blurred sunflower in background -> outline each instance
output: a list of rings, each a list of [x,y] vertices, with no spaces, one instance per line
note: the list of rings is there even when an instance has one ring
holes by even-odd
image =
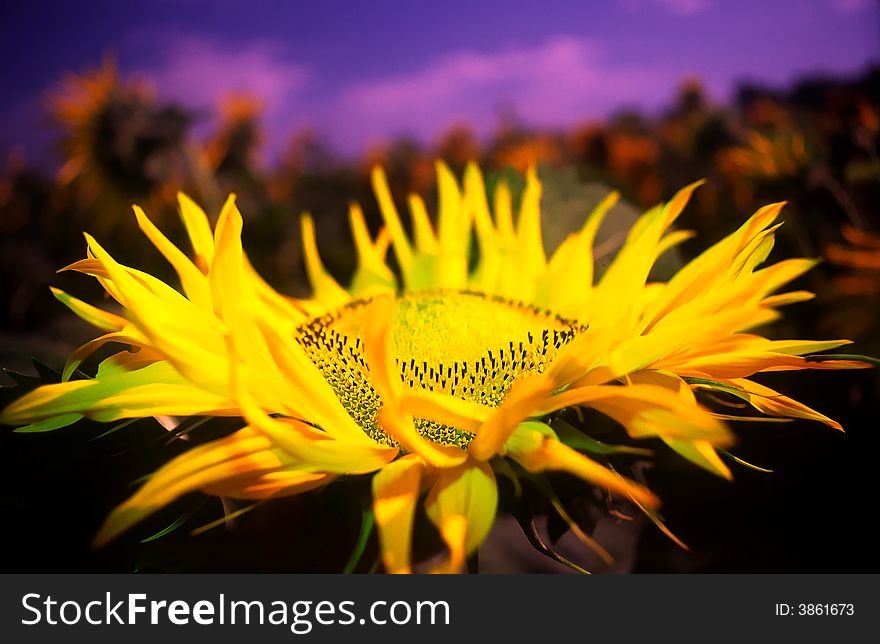
[[[140,229],[178,272],[182,293],[148,274],[119,263],[89,234],[88,257],[67,268],[93,276],[122,308],[123,316],[100,309],[55,289],[56,298],[105,333],[75,351],[66,364],[61,383],[41,386],[7,406],[0,421],[30,432],[59,429],[85,417],[105,422],[144,417],[241,417],[245,426],[225,438],[198,445],[164,465],[107,519],[94,540],[103,545],[180,496],[196,490],[227,498],[261,500],[302,493],[343,477],[371,474],[372,506],[386,572],[460,572],[491,529],[499,502],[498,477],[537,481],[564,515],[542,473],[560,470],[617,495],[660,524],[657,495],[614,462],[616,452],[652,453],[639,447],[609,445],[596,440],[591,422],[563,423],[563,411],[590,408],[620,424],[634,442],[653,439],[719,477],[732,478],[726,450],[735,438],[725,421],[747,418],[713,411],[712,400],[729,396],[767,417],[813,419],[840,430],[835,420],[749,378],[759,372],[865,367],[859,360],[824,359],[813,354],[848,344],[847,340],[771,340],[753,331],[779,317],[778,307],[812,298],[811,292],[779,290],[816,264],[811,259],[789,259],[767,265],[782,204],[764,206],[734,232],[690,261],[666,282],[654,281],[651,270],[659,256],[693,235],[672,227],[698,183],[641,216],[600,278],[592,254],[594,237],[617,196],[610,194],[548,258],[542,241],[540,180],[532,167],[517,200],[502,180],[489,195],[478,166],[468,164],[461,183],[442,162],[436,165],[439,200],[436,223],[419,195],[409,196],[410,233],[405,228],[382,169],[373,169],[372,183],[385,225],[373,237],[357,204],[351,206],[349,218],[359,264],[346,289],[321,264],[312,217],[301,217],[303,249],[313,297],[299,300],[278,294],[254,271],[241,244],[242,218],[231,195],[212,230],[206,213],[187,197],[179,195],[180,214],[193,248],[192,259],[170,242],[140,208],[134,207]],[[420,501],[446,547],[440,560],[412,561],[413,524]],[[100,362],[95,377],[72,378],[91,353],[112,342],[129,346]],[[603,548],[572,523],[579,537],[603,554]]]
[[[252,193],[259,182],[259,155],[265,136],[259,122],[264,109],[262,102],[255,96],[248,94],[232,94],[224,98],[219,107],[219,121],[216,131],[205,143],[201,154],[206,173],[219,185],[236,185]],[[217,204],[222,203],[223,193],[217,197]]]
[[[121,78],[113,58],[107,57],[99,69],[80,74],[70,73],[49,96],[49,114],[60,130],[59,146],[65,160],[57,175],[58,185],[72,189],[80,206],[93,214],[90,223],[96,232],[107,234],[117,229],[120,218],[115,214],[127,208],[132,196],[145,206],[158,208],[161,203],[173,200],[174,195],[194,172],[194,161],[187,139],[191,118],[184,108],[157,100],[155,88],[146,81],[135,78]]]
[[[867,336],[876,326],[875,312],[880,304],[880,235],[845,224],[840,231],[845,243],[831,243],[826,245],[824,254],[827,261],[838,270],[831,278],[825,292],[826,299],[834,306],[828,306],[824,322],[826,326],[842,330],[854,337]]]

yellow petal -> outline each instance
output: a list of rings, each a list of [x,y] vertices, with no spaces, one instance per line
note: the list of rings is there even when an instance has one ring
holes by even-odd
[[[411,572],[411,542],[413,521],[416,505],[419,496],[424,463],[414,455],[409,455],[385,465],[374,477],[372,483],[374,517],[378,527],[383,564],[387,572],[394,574]]]
[[[839,339],[837,340],[820,341],[806,340],[782,340],[768,341],[766,345],[767,350],[779,353],[795,355],[802,355],[822,352],[850,344],[853,342],[846,339]]]
[[[779,307],[791,304],[798,303],[815,299],[816,295],[808,291],[800,290],[771,296],[764,298],[760,301],[761,306],[770,307]]]
[[[542,291],[537,303],[546,305],[560,315],[576,318],[584,308],[591,295],[594,272],[593,245],[596,235],[605,216],[618,200],[620,195],[616,192],[610,192],[591,212],[581,230],[568,236],[557,249],[550,260],[543,280]]]
[[[105,544],[136,523],[187,493],[213,485],[220,485],[232,479],[245,478],[284,467],[283,461],[273,452],[267,439],[245,428],[228,437],[193,448],[164,465],[130,498],[114,510],[99,530],[93,541],[96,546]]]
[[[733,476],[729,468],[720,457],[712,444],[707,441],[685,441],[673,439],[664,439],[664,442],[672,449],[685,458],[706,470],[728,480],[732,480]]]
[[[228,203],[215,232],[215,255],[209,278],[214,311],[226,324],[237,353],[229,358],[255,365],[268,374],[277,374],[277,365],[262,333],[255,315],[260,308],[253,284],[247,277],[241,242],[242,217],[234,203]]]
[[[10,404],[0,415],[0,422],[12,425],[43,420],[57,416],[77,414],[102,422],[128,418],[162,415],[176,416],[199,415],[233,415],[237,413],[237,405],[223,396],[215,395],[191,384],[166,362],[159,362],[131,372],[122,372],[105,378],[72,381],[41,386]]]
[[[479,431],[481,426],[493,412],[493,408],[488,406],[428,390],[414,389],[400,397],[401,408],[408,414],[414,417],[431,421],[475,433]]]
[[[405,449],[422,457],[425,462],[437,467],[447,466],[462,462],[467,456],[459,448],[438,445],[420,435],[415,427],[412,416],[403,409],[400,401],[408,389],[401,379],[391,345],[390,331],[394,304],[388,297],[377,297],[369,305],[364,317],[364,358],[369,368],[372,383],[383,403],[378,417],[379,425]]]
[[[534,166],[529,166],[526,175],[526,186],[522,195],[519,215],[516,230],[518,249],[518,256],[525,269],[536,273],[546,265],[546,258],[541,227],[540,201],[542,193],[542,188]]]
[[[439,254],[440,248],[429,216],[424,202],[421,197],[415,194],[411,194],[408,199],[410,209],[413,232],[418,252],[421,253],[434,255]]]
[[[473,458],[482,461],[488,460],[502,450],[504,444],[519,424],[542,407],[552,392],[552,383],[543,374],[520,379],[513,385],[504,400],[491,414],[478,430],[477,435],[469,444],[468,451]]]
[[[720,312],[712,315],[698,316],[676,325],[659,325],[650,332],[625,339],[612,351],[596,356],[596,360],[590,367],[608,367],[607,372],[589,374],[577,384],[591,384],[613,380],[626,374],[651,366],[678,372],[673,366],[686,362],[687,351],[693,347],[699,353],[694,360],[719,353],[708,350],[707,344],[719,337],[723,338],[744,328],[777,318],[778,314],[773,311],[744,308]],[[581,343],[588,343],[590,339],[589,329]]]
[[[180,215],[192,244],[196,260],[196,264],[203,274],[207,274],[213,261],[214,247],[213,237],[207,215],[193,200],[183,193],[177,193]]]
[[[162,353],[183,373],[192,379],[204,384],[212,383],[216,384],[224,377],[216,371],[218,354],[226,353],[223,339],[224,327],[212,312],[200,309],[176,291],[153,277],[124,267],[116,262],[92,237],[86,235],[90,250],[95,256],[95,260],[108,277],[103,283],[126,308],[129,316],[140,331],[149,339],[151,346]]]
[[[732,379],[731,383],[747,392],[749,402],[755,409],[772,416],[794,418],[801,418],[819,421],[835,429],[842,431],[842,426],[837,422],[813,409],[766,386],[744,379]]]
[[[184,291],[189,299],[202,308],[210,308],[210,292],[205,274],[198,268],[153,224],[140,207],[135,205],[133,208],[139,227],[175,270],[182,284]]]
[[[657,507],[659,502],[656,496],[647,489],[565,445],[557,440],[529,427],[529,422],[520,426],[507,444],[507,453],[528,471],[534,473],[551,470],[568,472],[588,482],[610,490],[615,493],[629,498],[647,507]]]
[[[72,296],[57,288],[50,287],[53,296],[74,312],[77,316],[96,327],[106,331],[120,331],[128,324],[128,320],[119,316],[97,308],[82,301]]]
[[[773,292],[810,270],[818,264],[817,260],[796,258],[781,261],[758,271],[753,275],[752,288],[762,297]]]
[[[697,182],[682,189],[662,208],[655,208],[645,213],[632,227],[623,246],[602,277],[586,312],[588,322],[599,329],[617,327],[626,332],[634,322],[639,312],[637,305],[639,292],[643,289],[658,252],[663,234],[679,215],[693,192],[702,182]]]
[[[446,289],[463,289],[467,286],[468,272],[468,251],[471,221],[469,209],[463,207],[462,199],[455,176],[443,162],[437,162],[436,168],[439,198],[438,239],[440,250],[437,266],[437,288]]]
[[[358,257],[358,265],[352,280],[350,291],[352,296],[359,297],[376,295],[377,293],[392,292],[396,289],[396,280],[393,273],[385,263],[385,249],[378,237],[376,244],[372,240],[361,209],[356,203],[351,203],[349,211],[349,221]]]
[[[680,455],[710,472],[729,480],[733,478],[730,470],[720,457],[711,442],[704,440],[687,440],[671,438],[663,438],[665,443]],[[666,388],[677,395],[684,405],[696,406],[697,402],[692,390],[681,378],[671,373],[651,370],[638,372],[627,378],[628,382],[638,384],[648,384]],[[720,418],[719,414],[713,417]]]
[[[68,381],[80,364],[89,356],[100,348],[109,343],[116,342],[127,344],[137,347],[142,347],[147,339],[132,326],[130,325],[123,331],[105,334],[78,347],[71,355],[65,363],[62,373],[62,382]]]
[[[469,162],[464,172],[464,197],[473,216],[477,234],[481,241],[494,245],[495,228],[490,213],[483,176],[478,166],[474,162]]]
[[[513,241],[516,235],[513,221],[512,198],[509,187],[506,181],[502,180],[497,183],[493,197],[493,208],[495,215],[495,221],[498,232],[502,240],[509,241]]]
[[[305,418],[319,427],[330,436],[365,445],[374,445],[373,441],[344,409],[332,387],[324,378],[319,369],[309,360],[300,347],[277,329],[268,326],[262,330],[268,346],[278,365],[280,372],[279,384],[283,386],[285,393],[278,399],[270,401],[263,397],[262,387],[255,378],[262,375],[251,370],[238,374],[245,381],[251,381],[248,389],[266,403],[266,408],[276,412],[283,412],[290,416]]]
[[[302,241],[307,273],[315,298],[328,310],[341,306],[350,300],[350,296],[325,269],[319,255],[316,239],[314,223],[310,215],[304,214],[301,218]]]
[[[110,376],[121,373],[132,372],[163,360],[163,356],[151,349],[144,347],[139,349],[135,348],[128,351],[122,351],[107,358],[99,363],[96,375],[96,379],[103,379]]]
[[[813,369],[825,370],[866,368],[868,365],[854,361],[841,360],[809,361],[802,357],[769,351],[751,350],[681,358],[680,360],[664,362],[664,367],[684,376],[712,379],[724,379],[743,378],[761,372]]]
[[[449,549],[449,560],[445,572],[461,572],[464,568],[467,556],[475,550],[488,534],[494,520],[497,507],[497,487],[491,467],[485,463],[470,460],[453,468],[444,468],[440,470],[426,500],[426,509],[429,519],[437,526],[444,541]]]
[[[466,168],[464,178],[464,198],[469,209],[472,213],[479,246],[479,258],[477,267],[471,277],[471,287],[475,290],[489,294],[494,294],[498,283],[501,269],[501,242],[492,219],[488,204],[484,180],[478,166],[471,161]]]
[[[234,478],[205,485],[202,489],[205,493],[218,496],[249,500],[263,500],[284,497],[299,494],[327,484],[334,479],[335,475],[326,473],[302,471],[294,468],[264,472],[251,472]]]
[[[254,430],[268,438],[274,445],[288,453],[302,470],[344,474],[357,474],[375,471],[397,456],[398,450],[375,444],[367,444],[334,438],[296,419],[278,419],[268,416],[256,403],[252,395],[238,377],[234,376],[235,395],[244,416]]]
[[[412,262],[412,248],[408,237],[404,229],[398,212],[393,200],[386,176],[383,169],[378,166],[372,169],[371,178],[372,186],[385,223],[390,233],[393,247],[404,279],[404,283],[408,284],[409,274]]]
[[[553,396],[542,406],[542,413],[548,413],[568,406],[583,405],[591,407],[612,418],[623,426],[632,437],[641,438],[657,435],[666,438],[690,440],[707,440],[717,445],[728,445],[734,440],[728,429],[717,419],[694,402],[686,400],[677,392],[664,387],[651,384],[633,384],[624,386],[600,385],[574,388]]]
[[[714,245],[689,262],[672,277],[659,297],[652,303],[645,315],[645,330],[649,330],[676,308],[693,301],[706,293],[723,293],[724,289],[719,284],[724,278],[740,253],[749,243],[775,220],[784,204],[773,204],[759,210],[735,232]]]

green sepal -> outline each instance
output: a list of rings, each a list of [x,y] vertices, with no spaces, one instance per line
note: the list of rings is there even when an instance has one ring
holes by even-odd
[[[560,419],[554,419],[553,426],[558,440],[569,447],[578,450],[586,451],[596,454],[605,455],[623,453],[651,456],[653,452],[647,449],[620,445],[607,444],[592,438],[565,421]]]

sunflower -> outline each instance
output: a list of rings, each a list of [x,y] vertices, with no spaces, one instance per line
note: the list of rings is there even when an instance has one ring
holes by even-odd
[[[825,246],[824,257],[836,271],[820,294],[827,304],[823,327],[841,330],[854,337],[869,339],[871,330],[876,327],[875,312],[880,304],[880,234],[845,224],[840,231],[845,243],[830,243]]]
[[[177,271],[182,292],[144,272],[120,264],[89,234],[87,258],[67,268],[94,276],[124,311],[124,317],[95,307],[55,288],[56,298],[105,333],[75,351],[64,367],[62,383],[41,386],[6,407],[0,420],[29,432],[57,429],[85,417],[104,422],[151,416],[225,416],[242,418],[243,427],[231,435],[195,447],[166,463],[108,517],[94,540],[102,545],[180,496],[193,491],[241,499],[270,499],[316,489],[342,476],[372,474],[373,508],[384,568],[392,573],[411,572],[414,517],[420,500],[446,546],[443,561],[434,570],[458,572],[488,534],[498,508],[497,474],[535,477],[546,471],[563,471],[629,501],[652,516],[660,502],[651,490],[586,453],[597,444],[588,432],[556,431],[548,421],[564,408],[590,408],[620,424],[633,439],[655,439],[714,474],[730,479],[732,473],[718,452],[735,438],[724,418],[697,400],[701,390],[736,396],[767,416],[813,419],[839,429],[837,422],[749,378],[758,372],[861,367],[861,362],[809,359],[804,355],[840,346],[848,341],[771,340],[749,331],[778,318],[777,307],[810,298],[809,292],[776,292],[813,266],[813,259],[789,259],[758,269],[770,253],[782,203],[763,207],[732,234],[702,253],[666,282],[648,281],[656,258],[691,235],[671,228],[698,184],[691,185],[638,219],[602,277],[596,280],[591,245],[616,196],[612,194],[547,258],[541,237],[541,183],[532,167],[516,207],[509,187],[499,182],[490,202],[480,170],[473,163],[465,169],[462,185],[443,163],[436,164],[439,205],[435,227],[421,198],[410,195],[411,236],[405,229],[382,169],[373,169],[372,183],[385,226],[373,238],[360,207],[353,203],[349,215],[358,264],[349,288],[342,287],[326,270],[319,256],[312,217],[301,219],[305,263],[314,296],[296,300],[275,292],[254,270],[241,245],[242,217],[230,195],[213,231],[202,208],[180,194],[180,213],[193,247],[192,259],[171,243],[137,206],[134,210],[140,229]],[[87,355],[110,342],[130,347],[101,361],[94,378],[70,379]],[[385,258],[393,247],[397,273]]]
[[[121,77],[113,59],[108,57],[97,70],[80,74],[69,74],[48,97],[50,115],[59,127],[61,152],[66,160],[57,177],[60,187],[71,186],[80,204],[92,213],[92,224],[106,232],[118,229],[114,218],[123,207],[131,203],[130,195],[137,195],[141,202],[156,205],[173,199],[181,176],[188,176],[193,161],[185,141],[191,118],[180,106],[160,101],[153,86],[142,79]]]

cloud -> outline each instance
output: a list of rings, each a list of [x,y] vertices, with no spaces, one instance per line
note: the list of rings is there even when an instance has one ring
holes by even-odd
[[[269,109],[283,103],[285,99],[298,92],[308,83],[310,75],[308,68],[304,65],[284,60],[284,55],[277,43],[259,40],[235,46],[196,35],[175,35],[163,47],[164,52],[158,63],[145,71],[158,87],[160,94],[192,104],[214,104],[230,93],[249,93],[262,97]]]
[[[160,96],[195,109],[208,118],[196,131],[200,132],[208,129],[224,98],[232,94],[246,94],[256,96],[264,107],[262,121],[272,133],[281,135],[270,139],[270,155],[278,151],[272,141],[280,141],[295,127],[302,125],[305,119],[302,95],[312,82],[313,74],[309,66],[299,62],[290,60],[279,43],[269,40],[254,40],[243,43],[232,43],[189,33],[171,33],[162,35],[163,47],[160,57],[136,71],[155,85]],[[152,33],[153,42],[158,37]]]
[[[335,112],[337,124],[348,122],[350,131],[369,129],[384,134],[400,132],[436,133],[455,122],[465,120],[484,130],[496,121],[499,107],[514,107],[517,115],[529,124],[549,126],[568,124],[582,118],[601,116],[626,103],[650,104],[652,95],[659,101],[667,98],[675,75],[653,64],[633,66],[615,64],[605,58],[600,41],[570,36],[556,36],[536,46],[513,48],[492,52],[459,51],[447,54],[411,73],[376,79],[351,86],[342,94]]]
[[[248,92],[260,97],[265,106],[263,122],[270,132],[268,157],[278,152],[293,130],[310,125],[324,133],[331,144],[345,152],[356,152],[367,144],[401,134],[411,134],[428,141],[455,123],[468,122],[484,135],[497,123],[500,110],[512,111],[527,124],[537,126],[564,126],[581,119],[604,116],[611,110],[627,104],[652,107],[667,99],[678,76],[653,64],[621,65],[608,60],[601,40],[560,35],[531,46],[512,47],[493,51],[458,50],[445,53],[408,73],[382,76],[333,86],[332,79],[321,78],[314,67],[290,58],[279,43],[265,40],[232,45],[194,34],[168,34],[162,56],[140,71],[156,84],[160,95],[213,115],[221,99],[232,92]]]

